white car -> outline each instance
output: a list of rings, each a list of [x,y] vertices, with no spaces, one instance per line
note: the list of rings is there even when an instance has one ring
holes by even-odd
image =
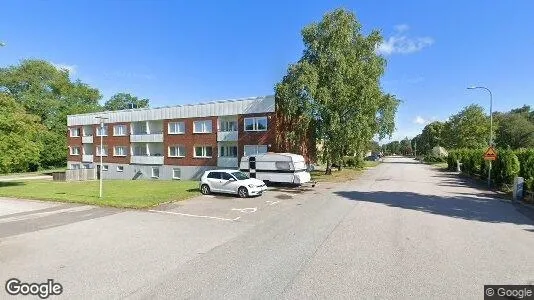
[[[237,170],[231,170],[228,169],[224,170],[212,170],[204,172],[200,180],[200,192],[205,195],[215,192],[236,194],[240,197],[243,198],[255,195],[261,195],[267,188],[264,182],[261,180],[253,178],[249,178],[247,174]]]

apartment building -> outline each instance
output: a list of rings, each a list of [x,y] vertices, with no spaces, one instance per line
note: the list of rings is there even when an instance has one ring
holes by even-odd
[[[275,151],[275,103],[274,96],[210,102],[192,105],[184,105],[156,108],[134,109],[67,116],[68,132],[68,168],[95,168],[106,179],[196,179],[206,170],[218,168],[237,168],[241,156]],[[103,166],[100,172],[100,155],[102,154]],[[104,118],[104,126],[100,127],[100,117]],[[99,146],[102,137],[103,148]]]

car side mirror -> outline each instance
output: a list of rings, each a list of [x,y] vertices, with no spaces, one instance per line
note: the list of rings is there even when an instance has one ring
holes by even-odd
[[[236,179],[232,177],[233,178],[228,179],[228,181],[236,181]]]

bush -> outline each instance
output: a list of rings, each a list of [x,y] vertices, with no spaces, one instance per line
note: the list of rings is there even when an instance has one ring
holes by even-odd
[[[448,155],[447,158],[447,166],[448,170],[453,171],[457,170],[456,169],[457,160],[461,157],[460,156],[459,150],[451,150]]]
[[[435,156],[431,154],[424,156],[423,161],[429,163],[433,163],[446,162],[446,158],[444,157]]]
[[[520,166],[518,158],[512,150],[501,150],[497,152],[497,158],[494,163],[492,170],[492,176],[494,180],[497,184],[508,183],[512,183],[515,177],[518,176],[520,170]]]
[[[520,166],[519,176],[525,178],[525,180],[532,178],[534,178],[534,149],[520,149],[515,151],[515,153],[518,158]]]

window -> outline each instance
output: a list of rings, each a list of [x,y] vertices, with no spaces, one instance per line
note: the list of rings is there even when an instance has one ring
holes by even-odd
[[[117,172],[123,172],[124,170],[124,166],[117,166]]]
[[[237,146],[221,146],[220,149],[220,154],[219,152],[220,157],[237,157],[237,148],[238,150]]]
[[[220,126],[219,130],[223,132],[226,132],[237,131],[237,121],[233,120],[220,120]]]
[[[185,147],[183,146],[169,146],[168,156],[171,157],[185,157]]]
[[[266,131],[267,129],[267,117],[255,117],[251,118],[245,118],[244,121],[244,125],[245,131]]]
[[[159,167],[152,167],[152,176],[150,177],[155,178],[159,178]]]
[[[245,145],[244,148],[244,156],[259,155],[257,154],[267,153],[267,145]]]
[[[70,137],[79,137],[80,135],[80,128],[70,128]]]
[[[107,165],[102,165],[102,171],[108,171],[109,170],[109,166]]]
[[[83,168],[86,169],[91,169],[92,168],[91,164],[83,164]]]
[[[221,178],[224,180],[230,180],[230,179],[234,177],[232,176],[228,173],[225,172],[221,172]]]
[[[195,121],[194,124],[194,133],[211,133],[212,131],[212,121],[210,120],[206,120],[202,121]]]
[[[168,133],[171,134],[184,134],[185,132],[185,123],[183,122],[172,122],[168,123]]]
[[[197,146],[193,149],[195,149],[195,153],[194,151],[195,157],[204,158],[211,158],[212,156],[212,147],[210,146]]]
[[[290,170],[290,162],[282,161],[278,161],[274,163],[276,164],[275,165],[276,169],[281,170]]]
[[[133,155],[136,156],[146,156],[147,154],[147,150],[146,145],[139,145],[132,147]]]
[[[71,164],[71,169],[76,169],[74,170],[79,169],[80,169],[80,164]]]
[[[102,127],[99,126],[97,129],[97,134],[95,135],[100,136],[107,136],[108,134],[108,127],[107,125]]]
[[[83,129],[83,136],[92,136],[93,134],[93,130],[91,126],[85,126]]]
[[[207,178],[214,179],[221,179],[221,172],[210,172],[207,177]]]
[[[123,136],[127,135],[127,130],[126,125],[115,125],[113,128],[113,135],[116,136]]]
[[[102,152],[101,150],[100,146],[97,146],[96,149],[96,155],[99,156],[106,156],[108,155],[107,146],[104,146],[102,149]],[[101,155],[101,151],[102,153]]]
[[[181,177],[181,169],[179,168],[173,168],[172,178],[175,179],[180,179]]]
[[[114,156],[126,156],[127,154],[127,147],[125,146],[115,146],[114,149]]]
[[[80,147],[70,147],[70,155],[80,155]]]

